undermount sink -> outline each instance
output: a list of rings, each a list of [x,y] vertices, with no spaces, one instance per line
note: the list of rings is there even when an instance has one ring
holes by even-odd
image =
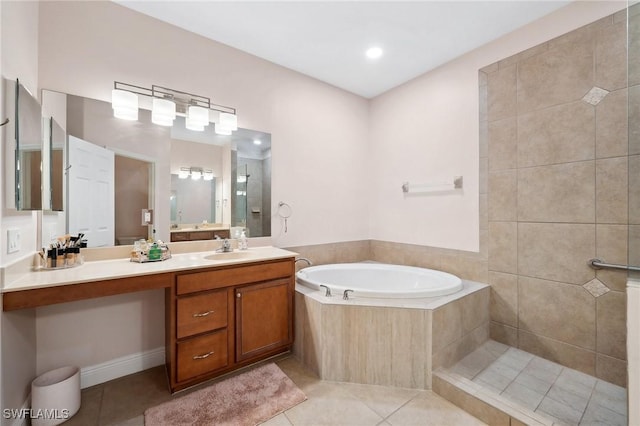
[[[251,253],[247,251],[234,251],[232,252],[218,252],[205,256],[204,255],[204,259],[209,260],[228,260],[241,259],[246,258],[251,256]]]

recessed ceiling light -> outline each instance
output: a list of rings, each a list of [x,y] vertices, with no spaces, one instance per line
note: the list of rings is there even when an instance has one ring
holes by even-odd
[[[256,139],[254,139],[253,142],[255,145],[261,145],[262,142],[260,140]]]
[[[366,50],[366,56],[371,59],[377,59],[381,57],[383,53],[383,50],[379,47],[372,47]]]

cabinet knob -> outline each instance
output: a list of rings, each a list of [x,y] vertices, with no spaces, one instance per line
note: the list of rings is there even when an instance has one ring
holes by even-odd
[[[241,298],[241,294],[239,291],[236,295],[237,298]]]

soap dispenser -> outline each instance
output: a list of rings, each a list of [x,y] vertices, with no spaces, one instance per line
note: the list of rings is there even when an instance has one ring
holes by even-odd
[[[238,243],[240,251],[241,250],[247,250],[248,248],[248,243],[245,231],[243,230],[240,237]]]

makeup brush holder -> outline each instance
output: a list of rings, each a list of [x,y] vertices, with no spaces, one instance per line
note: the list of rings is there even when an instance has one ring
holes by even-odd
[[[52,248],[43,252],[45,257],[42,260],[42,269],[52,270],[53,269],[62,269],[74,267],[81,265],[84,262],[79,247],[65,248],[67,249],[57,248]]]

